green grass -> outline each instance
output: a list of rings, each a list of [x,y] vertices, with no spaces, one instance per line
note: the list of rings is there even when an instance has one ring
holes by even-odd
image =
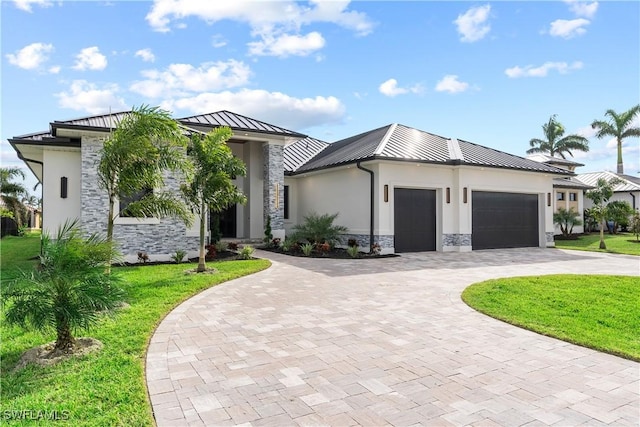
[[[50,411],[42,414],[46,417],[56,410],[61,417],[67,417],[70,424],[76,426],[153,426],[153,420],[147,396],[144,374],[144,363],[147,344],[155,328],[166,314],[180,302],[197,293],[216,284],[265,269],[271,264],[266,260],[250,260],[207,263],[219,270],[215,275],[185,275],[184,270],[195,266],[187,264],[115,268],[113,273],[122,275],[130,307],[119,311],[114,317],[106,318],[95,328],[88,332],[81,332],[76,336],[91,336],[103,342],[105,348],[99,353],[67,361],[52,367],[28,367],[18,373],[10,372],[21,354],[30,348],[54,340],[56,335],[28,331],[2,323],[0,330],[2,347],[0,351],[0,382],[1,388],[0,425],[47,425],[40,421],[21,421],[2,419],[4,411],[33,411],[26,416],[37,418],[37,411]],[[4,238],[1,247],[3,281],[15,276],[21,268],[29,268],[34,262],[27,260],[39,252],[39,240],[35,238]]]
[[[462,298],[469,306],[490,316],[530,330],[566,341],[640,362],[640,278],[627,276],[557,275],[544,276],[522,277],[490,280],[472,285],[463,291]]]
[[[628,233],[621,233],[616,235],[605,233],[604,238],[607,249],[603,250],[599,249],[599,244],[600,240],[599,233],[594,233],[586,235],[581,235],[578,240],[556,240],[555,243],[556,248],[600,252],[604,252],[640,256],[640,243],[634,243],[629,240],[635,240],[635,235]]]

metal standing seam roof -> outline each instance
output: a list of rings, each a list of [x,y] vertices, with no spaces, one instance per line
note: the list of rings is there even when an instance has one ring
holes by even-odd
[[[629,175],[615,173],[607,171],[602,171],[600,172],[596,172],[580,174],[576,176],[577,179],[587,185],[594,187],[597,185],[597,181],[601,178],[609,181],[616,178],[622,181],[614,186],[614,192],[631,192],[640,191],[640,179]]]
[[[532,160],[546,163],[566,165],[567,166],[584,166],[584,164],[572,160],[560,158],[554,156],[550,156],[542,153],[536,153],[527,156],[526,158]]]
[[[462,165],[472,165],[542,172],[564,175],[573,174],[563,169],[533,161],[466,141],[447,138],[402,125],[393,124],[332,143],[325,149],[297,170],[298,173],[342,165],[359,161],[376,159],[385,160],[405,160],[421,162]]]
[[[294,172],[305,163],[323,150],[330,146],[328,143],[311,137],[306,137],[284,147],[284,168],[285,172]]]
[[[585,184],[574,177],[568,177],[564,178],[558,178],[553,180],[553,188],[565,188],[580,189],[587,190],[595,187]]]
[[[181,123],[185,125],[197,125],[214,127],[223,126],[227,126],[234,130],[239,130],[243,131],[265,133],[304,138],[307,136],[284,128],[273,125],[254,119],[235,113],[224,110],[217,112],[198,115],[177,119]]]
[[[130,111],[124,111],[122,112],[110,113],[86,117],[62,121],[55,121],[51,124],[52,128],[61,127],[72,126],[76,127],[94,129],[109,130],[117,127],[122,120],[132,112]]]

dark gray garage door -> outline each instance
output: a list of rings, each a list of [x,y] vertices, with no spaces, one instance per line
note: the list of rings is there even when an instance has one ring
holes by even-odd
[[[472,249],[512,248],[519,247],[539,247],[538,210],[538,196],[534,194],[525,194],[475,191],[472,194]]]
[[[396,252],[436,251],[436,190],[410,189],[395,188],[394,193],[394,225],[395,239],[394,246]]]

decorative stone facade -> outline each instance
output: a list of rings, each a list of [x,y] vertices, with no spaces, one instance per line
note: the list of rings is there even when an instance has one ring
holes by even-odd
[[[263,171],[264,175],[263,188],[263,208],[265,223],[267,216],[270,216],[272,230],[284,230],[284,148],[282,145],[265,143],[263,146],[263,152],[264,164]]]
[[[465,246],[472,247],[472,238],[471,234],[443,234],[442,241],[443,247],[461,247]]]
[[[349,239],[355,239],[358,243],[359,247],[366,248],[370,246],[369,240],[371,235],[367,234],[342,234],[342,245],[347,245]],[[394,235],[374,235],[374,242],[380,245],[381,249],[390,249],[394,247]]]
[[[176,250],[195,251],[198,247],[198,237],[186,236],[186,226],[181,220],[173,218],[164,218],[159,220],[122,224],[114,223],[114,238],[123,255],[135,255],[140,250],[155,255],[164,254],[173,254]],[[100,150],[102,146],[102,138],[96,137],[84,137],[81,146],[82,168],[81,203],[81,221],[83,229],[90,232],[106,233],[108,210],[108,196],[106,191],[99,186],[97,174],[97,166],[100,156]],[[165,190],[172,192],[179,192],[179,181],[173,177],[165,176]]]
[[[545,233],[547,246],[555,246],[554,233],[555,232],[547,232]],[[548,245],[551,243],[553,245]]]

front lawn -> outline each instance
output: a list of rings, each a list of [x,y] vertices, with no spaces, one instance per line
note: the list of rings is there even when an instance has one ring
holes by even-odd
[[[599,233],[595,232],[590,234],[580,235],[578,240],[556,240],[555,243],[556,248],[563,249],[568,249],[599,252],[603,252],[633,255],[640,256],[640,243],[634,243],[629,240],[635,241],[635,235],[628,233],[621,233],[616,235],[605,233],[604,238],[607,249],[603,250],[599,249],[599,244],[600,240]]]
[[[640,278],[627,276],[562,275],[522,277],[490,280],[472,285],[463,291],[462,298],[469,306],[494,318],[546,335],[576,344],[634,360],[640,361]]]
[[[184,271],[196,265],[182,264],[113,268],[114,273],[122,275],[130,307],[122,309],[115,317],[104,319],[99,326],[88,332],[80,332],[77,336],[91,336],[103,342],[104,348],[101,352],[46,368],[30,366],[16,373],[11,371],[22,353],[28,349],[55,339],[55,333],[45,335],[2,324],[0,330],[2,345],[0,352],[0,381],[2,397],[0,405],[1,424],[30,425],[43,425],[38,419],[67,418],[70,425],[95,426],[113,425],[128,426],[150,426],[154,424],[147,396],[144,372],[144,366],[147,343],[162,318],[178,304],[193,295],[216,284],[265,269],[271,264],[266,260],[207,262],[208,267],[219,269],[217,274],[185,275]],[[2,277],[3,281],[17,274],[19,267],[26,268],[34,263],[28,260],[39,252],[39,238],[3,238],[1,249]],[[19,248],[20,254],[16,255],[13,250]]]

